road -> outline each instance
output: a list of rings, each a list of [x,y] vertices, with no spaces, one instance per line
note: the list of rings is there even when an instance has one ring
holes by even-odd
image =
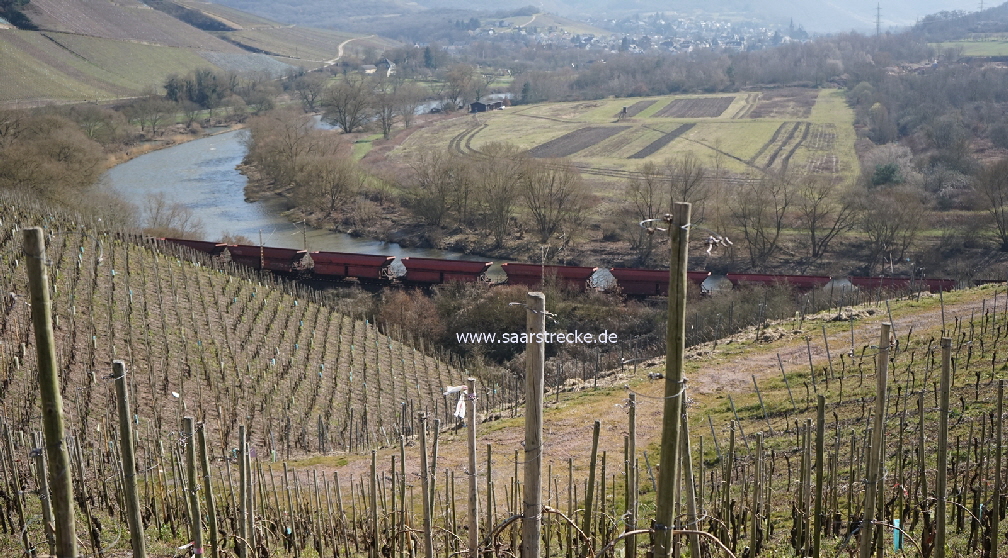
[[[371,35],[364,37],[359,37],[348,39],[340,43],[338,47],[337,57],[334,58],[325,62],[324,64],[325,68],[334,64],[343,56],[344,52],[344,47],[352,41],[357,40],[365,39],[374,37],[376,35]]]

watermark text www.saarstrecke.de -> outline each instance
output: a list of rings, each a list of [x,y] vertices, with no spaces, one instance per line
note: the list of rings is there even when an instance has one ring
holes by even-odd
[[[617,333],[605,331],[596,334],[580,332],[576,330],[572,332],[509,333],[487,332],[456,332],[457,343],[464,344],[522,344],[535,343],[558,344],[615,344],[618,340]]]

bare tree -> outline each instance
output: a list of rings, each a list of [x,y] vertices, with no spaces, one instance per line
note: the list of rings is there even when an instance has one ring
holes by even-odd
[[[171,115],[175,114],[177,107],[171,102],[158,95],[152,93],[143,96],[131,102],[126,110],[129,117],[140,125],[142,131],[149,131],[152,136],[157,134],[159,129]]]
[[[886,188],[877,188],[867,194],[861,216],[862,228],[869,240],[869,251],[867,263],[869,273],[886,257],[902,260],[922,228],[926,209],[920,192],[911,187],[893,186]]]
[[[663,169],[670,184],[670,191],[674,201],[688,202],[697,205],[701,204],[707,193],[706,169],[698,158],[692,152],[686,152],[675,158],[668,158],[663,163]]]
[[[513,217],[520,183],[527,166],[527,155],[512,144],[492,142],[481,147],[482,158],[475,160],[476,169],[470,174],[476,183],[477,193],[482,202],[483,221],[485,230],[491,234],[497,247],[502,244]]]
[[[807,235],[810,257],[815,260],[823,256],[827,250],[830,243],[838,236],[852,229],[856,224],[857,215],[855,198],[846,191],[844,187],[832,180],[814,176],[807,176],[802,178],[797,186],[795,199],[801,227]]]
[[[631,246],[637,253],[637,260],[640,265],[647,265],[652,257],[656,241],[655,236],[636,224],[642,221],[659,218],[669,211],[671,198],[670,183],[660,167],[652,162],[647,162],[641,169],[638,176],[627,183],[625,191],[630,217],[635,222],[630,224],[633,235],[630,240]]]
[[[381,127],[384,139],[389,139],[396,119],[399,113],[398,91],[393,80],[382,77],[374,81],[371,92],[373,110]]]
[[[293,88],[301,102],[305,112],[312,113],[316,112],[325,90],[326,84],[329,78],[325,73],[313,72],[297,78],[294,82]]]
[[[588,203],[586,190],[580,173],[569,160],[532,161],[527,172],[523,174],[521,186],[524,199],[534,226],[538,233],[541,241],[545,245],[557,232],[565,232],[568,241],[573,229],[581,225],[587,213]]]
[[[339,207],[358,193],[364,185],[366,174],[361,171],[350,157],[326,155],[311,155],[305,159],[298,180],[296,195],[299,205],[308,206],[315,205],[318,200],[325,200],[329,214],[335,214]]]
[[[313,118],[298,111],[284,110],[270,113],[250,120],[246,161],[253,164],[266,176],[282,189],[296,185],[296,181],[303,175],[303,167],[308,156],[326,157],[332,156],[338,151],[340,143],[333,132],[320,131],[315,128]]]
[[[446,93],[449,101],[453,107],[464,107],[469,99],[474,95],[475,83],[475,71],[472,66],[465,64],[456,64],[443,73],[443,81],[447,83]]]
[[[791,187],[786,176],[770,175],[741,186],[731,208],[733,220],[746,242],[752,266],[759,267],[776,252],[784,225],[784,219],[791,201]]]
[[[328,89],[322,103],[325,119],[336,124],[346,133],[351,133],[362,127],[367,121],[370,116],[371,108],[370,92],[363,78],[354,74],[347,74],[344,79]]]
[[[144,207],[144,214],[145,232],[155,236],[165,236],[185,238],[200,238],[203,234],[203,222],[195,216],[192,210],[181,203],[171,201],[163,193],[159,192],[147,196]]]
[[[974,192],[984,210],[990,214],[996,227],[1001,251],[1008,251],[1008,159],[1003,159],[984,168],[977,177],[974,183]]]
[[[412,182],[409,186],[410,205],[413,212],[430,226],[439,227],[443,225],[454,208],[455,192],[461,170],[460,161],[448,152],[440,151],[423,153],[417,162],[411,165],[413,172]]]
[[[427,94],[415,81],[404,81],[397,89],[397,109],[402,121],[403,127],[408,128],[412,125],[413,119]]]

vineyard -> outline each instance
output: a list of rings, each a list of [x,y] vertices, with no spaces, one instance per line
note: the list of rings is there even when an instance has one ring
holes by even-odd
[[[669,393],[660,359],[647,360],[629,349],[617,368],[584,381],[546,369],[541,441],[522,450],[522,428],[521,387],[485,372],[458,396],[465,372],[362,320],[336,311],[318,293],[205,259],[203,255],[127,234],[98,231],[89,224],[5,195],[0,206],[0,263],[4,268],[2,415],[0,545],[10,554],[42,552],[67,542],[62,526],[73,516],[81,556],[151,555],[278,556],[451,556],[455,554],[513,555],[536,539],[544,556],[642,556],[668,532],[675,534],[667,554],[677,556],[835,556],[847,552],[989,557],[1004,538],[998,523],[1008,502],[1003,490],[1001,385],[1008,374],[1008,356],[1001,348],[1008,333],[1008,292],[1002,284],[945,294],[911,293],[897,301],[868,296],[837,308],[775,323],[767,321],[689,350],[685,371],[688,381]],[[50,306],[28,289],[28,272],[48,274],[54,336],[54,377],[60,379],[66,444],[43,444],[40,411],[50,396],[36,381],[49,366],[37,358],[36,309]],[[675,444],[682,459],[674,489],[663,487],[665,401],[682,397],[685,403]],[[45,255],[31,257],[22,227],[42,223]],[[541,460],[541,503],[527,490],[530,459]],[[674,521],[664,530],[651,520],[671,501]],[[65,465],[72,479],[71,495],[58,491],[63,474],[45,475]],[[468,443],[460,436],[457,405],[466,407]],[[528,302],[529,326],[547,315]],[[933,548],[944,539],[948,555]]]
[[[26,13],[40,30],[76,34],[109,39],[183,48],[239,53],[240,49],[161,12],[155,10],[137,0],[96,1],[38,0],[30,3],[26,8]]]

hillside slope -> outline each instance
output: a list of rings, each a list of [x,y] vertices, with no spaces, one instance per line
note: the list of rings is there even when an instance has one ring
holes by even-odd
[[[135,0],[32,0],[23,11],[41,31],[53,31],[167,46],[222,52],[241,53],[241,49],[220,39]]]
[[[0,269],[0,288],[6,293],[0,314],[0,401],[6,421],[15,429],[38,430],[35,354],[23,254],[21,227],[45,224],[59,366],[65,393],[74,394],[76,406],[67,404],[68,423],[78,428],[89,419],[104,420],[104,409],[96,416],[90,411],[104,401],[111,384],[94,380],[109,373],[112,359],[124,359],[130,367],[136,410],[145,427],[177,429],[176,414],[181,404],[213,426],[207,436],[226,445],[240,423],[249,425],[253,443],[262,449],[299,453],[318,450],[320,425],[325,446],[334,449],[388,444],[398,431],[402,410],[428,410],[446,420],[456,403],[441,395],[446,386],[459,384],[462,372],[382,332],[367,321],[340,313],[336,308],[321,302],[317,291],[296,290],[240,268],[215,266],[201,255],[131,236],[101,232],[82,224],[80,218],[54,212],[0,192]]]
[[[298,60],[282,61],[262,53],[255,53],[181,21],[134,0],[38,0],[30,3],[24,11],[41,31],[0,29],[0,73],[10,78],[0,83],[0,102],[8,106],[33,106],[53,102],[73,102],[105,100],[134,96],[152,88],[158,90],[170,74],[185,74],[199,68],[239,72],[265,72],[278,77],[297,64]]]
[[[876,2],[868,0],[811,2],[796,0],[771,1],[767,0],[726,0],[716,3],[693,0],[678,1],[673,4],[659,0],[635,0],[631,2],[614,2],[610,0],[543,0],[539,2],[524,0],[475,1],[459,0],[420,0],[408,3],[397,0],[380,0],[369,2],[358,2],[354,0],[287,0],[280,2],[261,0],[217,0],[219,3],[289,23],[305,24],[313,20],[344,28],[352,28],[354,18],[406,15],[426,10],[449,9],[474,10],[492,14],[533,4],[542,10],[576,18],[593,17],[615,18],[658,12],[687,16],[766,20],[785,25],[791,20],[813,32],[875,31]],[[896,0],[882,5],[881,20],[883,29],[909,26],[925,15],[946,10],[976,10],[979,5],[971,0]]]

